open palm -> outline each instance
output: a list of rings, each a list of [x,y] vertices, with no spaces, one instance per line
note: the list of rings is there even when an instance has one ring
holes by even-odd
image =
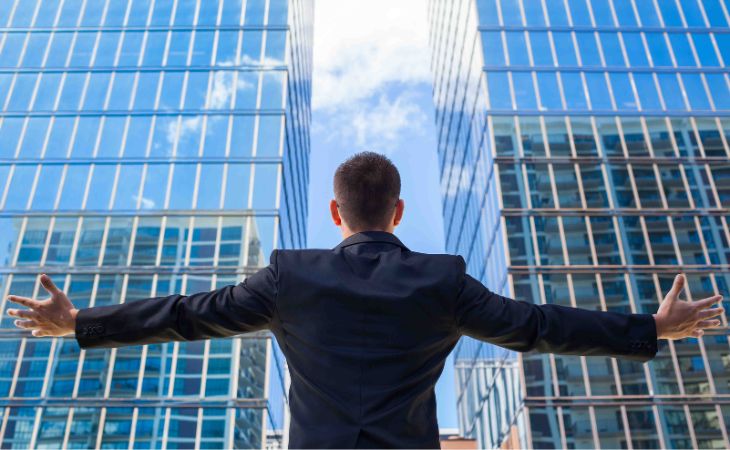
[[[50,298],[42,300],[37,300],[25,297],[10,295],[9,300],[29,308],[28,310],[10,309],[6,312],[11,316],[19,318],[14,323],[17,327],[32,330],[33,336],[41,337],[46,336],[64,336],[74,332],[77,310],[63,291],[57,288],[49,276],[44,274],[40,279],[42,287],[50,294]]]
[[[705,329],[721,326],[721,321],[715,318],[723,313],[723,308],[711,308],[716,304],[722,301],[722,296],[718,295],[692,302],[680,300],[679,296],[686,283],[684,275],[676,275],[673,285],[654,315],[657,327],[657,335],[659,339],[681,339],[689,337],[699,337],[703,335]]]

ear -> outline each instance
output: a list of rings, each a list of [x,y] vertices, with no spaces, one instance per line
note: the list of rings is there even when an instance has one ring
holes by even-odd
[[[404,201],[403,199],[399,199],[397,203],[396,208],[393,225],[396,226],[401,222],[404,211]]]
[[[342,224],[342,220],[340,216],[336,200],[335,201],[334,199],[330,201],[330,210],[332,218],[333,221],[336,226],[341,226]]]

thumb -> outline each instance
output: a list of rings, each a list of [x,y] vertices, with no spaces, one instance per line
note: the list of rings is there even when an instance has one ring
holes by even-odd
[[[667,299],[673,300],[677,300],[679,295],[683,289],[685,284],[685,277],[683,274],[679,274],[675,277],[674,282],[672,287],[667,295]]]
[[[48,275],[44,274],[42,274],[40,280],[41,284],[48,293],[52,295],[55,295],[61,292],[56,286]]]

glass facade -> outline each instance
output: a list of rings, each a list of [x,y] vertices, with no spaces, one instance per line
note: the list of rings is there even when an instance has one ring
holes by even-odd
[[[465,256],[470,273],[497,292],[522,300],[622,312],[653,313],[679,270],[688,275],[688,300],[729,293],[730,262],[730,1],[719,0],[429,0],[430,39],[447,250]],[[457,389],[460,429],[485,447],[498,447],[516,433],[523,448],[727,448],[730,419],[730,349],[725,315],[722,328],[697,339],[661,343],[657,358],[646,364],[607,358],[513,353],[465,338],[456,349]]]
[[[43,296],[36,274],[49,273],[79,307],[105,305],[180,292],[193,293],[235,283],[267,263],[272,248],[304,248],[308,174],[311,68],[312,0],[5,0],[0,2],[0,289],[3,315],[0,321],[0,445],[4,448],[191,448],[262,448],[268,430],[282,428],[282,411],[273,404],[284,402],[283,362],[268,333],[221,340],[82,351],[73,339],[27,338],[5,315],[7,294]]]

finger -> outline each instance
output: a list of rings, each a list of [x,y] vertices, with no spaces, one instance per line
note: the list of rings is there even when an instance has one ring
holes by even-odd
[[[709,308],[699,312],[697,316],[700,320],[708,319],[719,316],[723,314],[724,310],[723,308]]]
[[[32,330],[31,334],[35,337],[43,337],[51,335],[46,332],[38,329],[34,330]]]
[[[694,337],[696,337],[698,338],[704,335],[704,331],[701,329],[696,329],[690,334]]]
[[[676,300],[683,289],[685,284],[685,278],[683,274],[679,274],[675,277],[673,285],[668,294],[667,297]]]
[[[34,311],[28,310],[8,309],[7,313],[11,316],[23,318],[28,319],[36,320],[40,318],[40,315]]]
[[[713,328],[717,327],[721,325],[721,322],[718,320],[702,320],[704,321],[700,321],[697,325],[697,327],[702,329],[709,328]]]
[[[38,306],[39,302],[30,298],[12,295],[11,294],[8,298],[10,301],[27,307],[30,308],[35,308]]]
[[[19,328],[27,329],[31,329],[37,327],[38,327],[38,325],[35,321],[31,320],[14,320],[14,325]]]
[[[721,301],[724,298],[720,295],[716,295],[711,297],[696,301],[692,303],[696,309],[704,309],[708,308]]]
[[[50,293],[48,294],[54,295],[60,293],[60,291],[56,286],[48,275],[44,274],[42,274],[40,279],[41,285]]]

